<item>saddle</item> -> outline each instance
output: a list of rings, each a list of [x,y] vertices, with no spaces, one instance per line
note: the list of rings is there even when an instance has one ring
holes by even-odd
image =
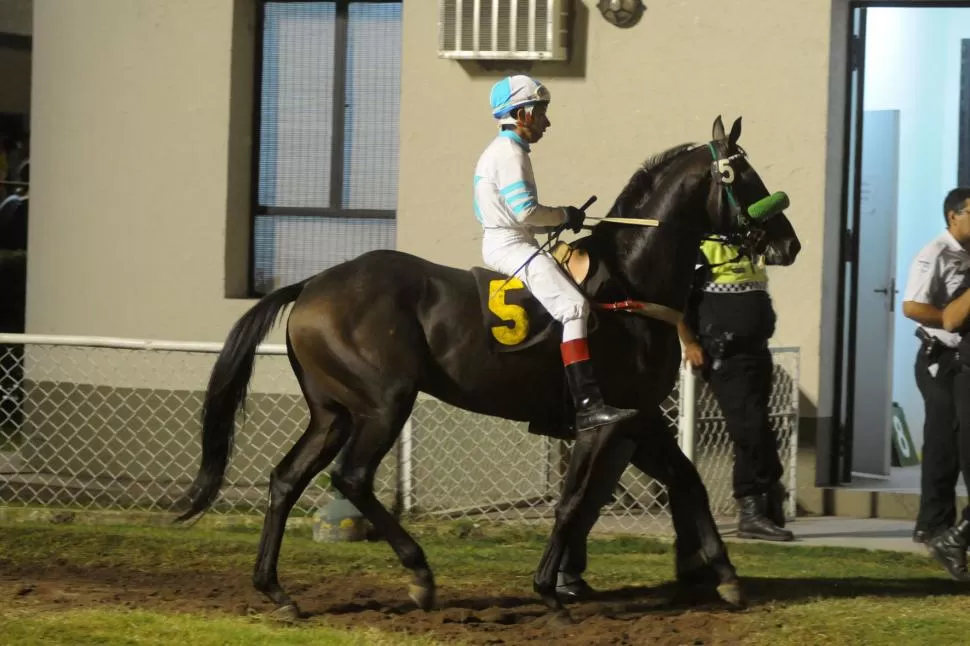
[[[495,352],[512,352],[524,350],[546,341],[551,336],[561,337],[561,324],[553,318],[517,277],[511,277],[483,267],[474,267],[470,270],[474,277],[482,309],[483,321]],[[579,288],[589,298],[590,291],[586,283],[590,273],[591,259],[584,250],[576,249],[563,242],[558,242],[550,252],[559,267]],[[595,329],[595,315],[590,317],[589,330]]]
[[[561,338],[561,324],[552,317],[524,285],[520,279],[481,267],[473,267],[471,271],[477,287],[483,315],[483,321],[494,352],[504,353],[520,351],[534,347],[552,338],[556,346]],[[681,312],[659,304],[629,300],[612,279],[607,265],[585,251],[560,241],[550,251],[558,266],[579,288],[592,304],[587,332],[593,333],[598,326],[598,311],[626,311],[676,325],[682,316]],[[530,422],[529,433],[565,440],[576,439],[571,401],[566,397],[559,421],[553,420],[542,423]]]

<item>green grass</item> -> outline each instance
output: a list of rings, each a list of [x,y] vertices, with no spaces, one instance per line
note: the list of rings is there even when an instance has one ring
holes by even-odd
[[[761,623],[763,616],[751,616],[748,621],[754,634],[748,642],[754,645],[823,644],[834,646],[844,644],[889,645],[931,644],[940,646],[966,643],[970,622],[967,616],[967,598],[959,596],[941,597],[890,599],[857,598],[841,599],[821,599],[794,606],[774,608],[770,614],[770,622],[767,626]]]
[[[45,563],[53,555],[63,555],[78,566],[122,567],[145,571],[231,571],[253,567],[259,536],[258,528],[244,526],[222,529],[72,525],[56,526],[26,522],[0,528],[0,557],[18,563]],[[480,585],[482,577],[501,585],[506,574],[530,578],[545,545],[547,533],[534,528],[494,529],[472,538],[460,538],[460,524],[410,526],[441,581],[450,580],[449,585]],[[799,547],[733,543],[729,545],[731,557],[744,577],[792,578],[805,577],[816,579],[852,577],[899,578],[944,577],[940,568],[923,555],[817,547]],[[309,569],[321,574],[384,573],[389,567],[401,568],[386,542],[320,543],[312,541],[309,527],[288,528],[281,555],[281,567],[293,570]],[[635,537],[600,538],[590,542],[590,578],[617,585],[638,585],[668,579],[672,577],[672,546],[666,541]]]
[[[363,628],[352,631],[316,626],[311,631],[264,623],[258,620],[132,611],[98,609],[50,613],[12,613],[0,610],[0,631],[4,643],[26,646],[40,645],[101,646],[145,646],[167,644],[189,644],[193,646],[246,646],[269,643],[290,646],[434,646],[440,643],[432,639],[385,633],[374,629]]]
[[[724,613],[718,618],[750,644],[960,644],[970,632],[970,586],[950,581],[941,568],[925,555],[844,549],[730,543],[729,551],[753,604],[744,612]],[[258,528],[243,526],[226,529],[182,528],[16,522],[0,525],[0,574],[4,564],[41,567],[54,561],[82,568],[115,568],[144,572],[230,572],[249,576],[256,556]],[[0,634],[12,643],[129,644],[191,643],[196,644],[399,644],[406,646],[437,643],[396,634],[342,630],[315,622],[311,629],[289,628],[227,613],[211,617],[133,610],[122,607],[50,608],[31,614],[29,598],[13,603],[0,596]],[[411,524],[409,528],[423,546],[442,589],[474,588],[531,598],[531,577],[545,544],[546,530],[532,527],[477,528],[470,535],[468,523]],[[402,601],[408,576],[385,543],[314,543],[307,527],[288,529],[281,554],[280,573],[283,586],[333,576],[364,577],[400,591]],[[588,581],[600,589],[667,584],[673,579],[672,547],[668,542],[636,537],[591,539]]]

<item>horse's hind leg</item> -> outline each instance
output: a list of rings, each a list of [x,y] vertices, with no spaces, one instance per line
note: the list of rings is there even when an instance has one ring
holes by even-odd
[[[290,618],[296,618],[300,615],[297,606],[279,584],[277,568],[280,549],[287,517],[292,508],[312,479],[333,461],[351,431],[348,412],[337,404],[331,404],[329,409],[316,403],[315,393],[308,393],[304,385],[304,393],[310,408],[310,419],[307,430],[272,472],[270,478],[270,499],[264,522],[253,579],[254,586],[269,597],[277,606],[278,612]]]
[[[743,605],[744,599],[739,580],[711,513],[708,494],[696,468],[682,452],[674,436],[663,428],[656,428],[641,437],[632,459],[632,464],[649,476],[663,483],[667,488],[672,518],[676,536],[676,568],[678,581],[689,586],[713,586],[723,600],[733,605]]]
[[[354,415],[355,432],[341,460],[341,465],[331,480],[338,489],[365,517],[388,542],[399,558],[403,566],[413,572],[414,577],[409,589],[409,596],[421,609],[428,610],[432,608],[435,598],[435,585],[433,575],[422,548],[381,503],[374,494],[374,477],[380,462],[392,446],[411,412],[416,396],[416,391],[399,391],[395,394],[384,394],[385,403],[374,409]]]

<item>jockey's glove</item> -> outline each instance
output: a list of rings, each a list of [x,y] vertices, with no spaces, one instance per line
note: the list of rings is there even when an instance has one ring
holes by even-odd
[[[582,225],[585,219],[585,213],[577,207],[569,206],[563,208],[566,215],[566,222],[567,228],[571,229],[574,233],[578,233],[581,231]]]

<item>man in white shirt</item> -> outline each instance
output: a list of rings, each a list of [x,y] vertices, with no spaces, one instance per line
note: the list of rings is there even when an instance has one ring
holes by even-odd
[[[594,376],[586,338],[589,307],[586,298],[547,253],[535,253],[540,249],[534,235],[564,225],[578,233],[584,220],[584,212],[574,207],[548,207],[539,202],[530,157],[531,145],[538,142],[551,124],[546,114],[551,97],[547,88],[536,80],[522,74],[503,78],[493,86],[490,97],[492,115],[499,122],[500,132],[481,155],[476,166],[474,180],[474,213],[483,228],[482,254],[485,264],[491,269],[520,279],[534,296],[563,327],[561,352],[576,413],[576,431],[580,432],[621,421],[636,414],[635,410],[614,408],[605,404]]]
[[[913,540],[926,543],[952,526],[956,516],[956,485],[960,470],[956,412],[954,394],[954,377],[957,368],[956,351],[961,335],[944,328],[943,311],[954,298],[970,270],[970,188],[958,188],[951,191],[944,200],[943,208],[947,229],[922,249],[912,263],[903,301],[903,315],[918,323],[917,333],[922,342],[915,364],[915,378],[924,400],[925,413],[920,505]]]

